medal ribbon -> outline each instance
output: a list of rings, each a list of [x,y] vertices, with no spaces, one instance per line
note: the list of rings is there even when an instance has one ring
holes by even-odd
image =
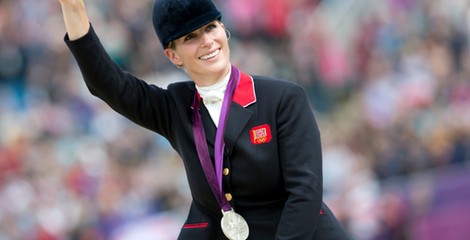
[[[207,142],[199,110],[199,104],[197,91],[195,94],[193,104],[193,129],[196,148],[202,167],[212,191],[214,194],[221,208],[224,212],[229,211],[232,209],[229,203],[225,197],[222,190],[222,174],[224,150],[225,144],[223,139],[230,105],[232,101],[233,94],[238,84],[240,76],[239,70],[235,67],[231,65],[231,73],[229,81],[226,88],[222,105],[218,126],[216,134],[214,154],[215,163],[213,166],[210,156],[207,144]]]

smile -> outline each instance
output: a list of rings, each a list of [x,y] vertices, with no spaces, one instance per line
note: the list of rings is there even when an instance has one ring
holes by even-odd
[[[221,49],[217,49],[217,50],[209,54],[201,56],[201,57],[198,58],[202,60],[207,60],[215,57],[219,54],[220,50]]]

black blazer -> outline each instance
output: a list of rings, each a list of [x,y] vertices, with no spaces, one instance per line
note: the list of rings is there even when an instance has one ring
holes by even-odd
[[[322,156],[319,130],[304,90],[298,85],[289,82],[257,76],[253,77],[243,74],[231,105],[224,139],[226,146],[223,167],[227,169],[223,178],[223,188],[234,210],[245,218],[250,228],[249,239],[257,240],[288,239],[348,239],[345,232],[332,213],[322,201]],[[100,98],[116,111],[136,123],[165,137],[183,160],[193,200],[186,222],[182,228],[178,239],[204,240],[213,239],[226,239],[220,228],[221,210],[209,186],[199,161],[194,142],[191,106],[195,92],[195,86],[192,81],[173,83],[165,89],[147,83],[122,70],[113,62],[105,51],[92,28],[87,35],[75,41],[65,39],[79,66],[88,88],[92,94]],[[202,103],[201,113],[212,160],[216,128]]]

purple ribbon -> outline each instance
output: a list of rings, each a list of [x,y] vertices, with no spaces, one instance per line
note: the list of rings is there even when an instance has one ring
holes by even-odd
[[[222,176],[223,160],[225,143],[223,138],[230,106],[234,92],[239,82],[240,72],[236,67],[231,66],[231,73],[229,81],[226,88],[222,105],[215,142],[214,156],[215,160],[215,167],[213,166],[208,149],[207,142],[199,110],[199,104],[197,91],[195,94],[193,104],[193,129],[197,153],[206,177],[211,188],[223,212],[231,210],[231,206],[223,194],[222,185]]]

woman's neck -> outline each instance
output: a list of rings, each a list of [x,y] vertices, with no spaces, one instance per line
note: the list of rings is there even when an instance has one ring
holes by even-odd
[[[201,87],[205,87],[213,85],[221,81],[230,73],[231,69],[231,64],[228,68],[221,73],[208,75],[190,75],[191,79],[194,81],[197,86]]]

